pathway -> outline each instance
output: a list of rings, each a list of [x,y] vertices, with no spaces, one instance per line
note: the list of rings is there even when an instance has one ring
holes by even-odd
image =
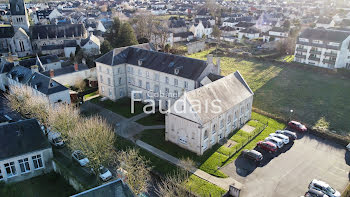
[[[242,187],[241,183],[238,182],[232,178],[231,177],[227,178],[218,178],[207,173],[199,169],[195,168],[193,168],[190,172],[201,178],[209,182],[218,186],[227,191],[229,190],[229,186],[234,184],[237,188],[241,188]],[[142,148],[163,159],[178,166],[179,167],[183,167],[181,164],[179,159],[168,154],[144,142],[140,140],[136,140],[136,144]]]

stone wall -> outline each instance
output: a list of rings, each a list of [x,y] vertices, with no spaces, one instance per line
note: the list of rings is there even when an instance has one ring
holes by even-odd
[[[205,41],[195,41],[197,42],[192,42],[187,44],[187,53],[190,54],[196,53],[204,50],[206,46],[205,43]]]

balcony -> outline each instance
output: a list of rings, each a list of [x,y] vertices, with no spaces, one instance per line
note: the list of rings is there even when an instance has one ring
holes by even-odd
[[[323,63],[326,64],[335,65],[336,61],[337,60],[325,59],[324,58]]]
[[[298,58],[306,59],[306,55],[298,54],[296,54],[295,57]]]
[[[296,51],[301,52],[307,52],[307,49],[298,47],[297,49],[296,47]]]
[[[310,54],[314,54],[321,55],[321,51],[315,50],[310,50]]]
[[[320,58],[315,57],[313,56],[309,56],[309,58],[307,59],[315,61],[320,61]]]
[[[337,57],[337,53],[332,53],[334,52],[328,53],[330,52],[325,52],[324,55],[327,56],[333,57]]]

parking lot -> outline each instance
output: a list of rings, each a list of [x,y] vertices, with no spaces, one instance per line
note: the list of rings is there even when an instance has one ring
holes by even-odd
[[[341,192],[344,190],[349,180],[350,160],[350,154],[346,152],[345,148],[336,144],[308,134],[285,146],[275,155],[270,154],[259,149],[256,149],[263,153],[264,158],[262,162],[257,165],[253,162],[240,156],[233,162],[220,169],[225,173],[240,182],[244,184],[241,194],[241,196],[246,197],[296,197],[303,196],[307,190],[309,182],[314,178],[322,180],[330,184],[332,187]]]

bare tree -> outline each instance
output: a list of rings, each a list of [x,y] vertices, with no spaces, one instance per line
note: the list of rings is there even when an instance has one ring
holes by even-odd
[[[68,147],[72,150],[80,150],[86,155],[89,160],[89,166],[92,167],[97,175],[99,169],[101,165],[107,165],[111,163],[113,158],[115,154],[114,150],[114,145],[116,138],[115,134],[109,124],[99,116],[93,116],[95,117],[86,118],[79,121],[75,127],[69,131],[68,135],[69,139]]]
[[[168,25],[166,21],[155,21],[152,34],[152,39],[156,45],[163,49],[164,49],[166,44],[167,44],[167,40],[169,37],[169,30]]]
[[[276,47],[278,51],[282,54],[289,54],[287,55],[293,54],[295,50],[295,46],[296,40],[295,38],[286,38],[288,39],[283,39],[278,41]]]
[[[117,157],[117,168],[121,168],[127,172],[127,177],[126,181],[134,193],[138,195],[148,191],[148,189],[149,183],[151,179],[150,172],[151,168],[149,166],[149,161],[140,155],[139,154],[139,150],[137,149],[132,148],[125,151],[119,151]]]
[[[156,189],[155,187],[156,192],[159,196],[166,197],[177,197],[179,196],[184,197],[188,197],[192,196],[187,190],[185,184],[186,180],[189,178],[187,173],[186,172],[182,170],[178,170],[173,174],[169,174],[167,175],[158,183]]]
[[[80,78],[76,80],[74,85],[79,91],[83,91],[86,87],[86,82],[81,78]]]
[[[153,30],[155,21],[154,16],[149,12],[144,11],[140,11],[135,14],[134,21],[136,23],[132,24],[134,25],[135,32],[138,38],[138,39],[143,38],[150,40],[152,35]]]
[[[28,118],[34,118],[38,119],[41,124],[47,125],[49,107],[48,102],[48,100],[43,97],[34,95],[30,87],[26,86],[19,87],[17,86],[10,86],[10,94],[7,94],[6,97],[9,101],[8,104],[10,108],[18,112],[24,116]]]

